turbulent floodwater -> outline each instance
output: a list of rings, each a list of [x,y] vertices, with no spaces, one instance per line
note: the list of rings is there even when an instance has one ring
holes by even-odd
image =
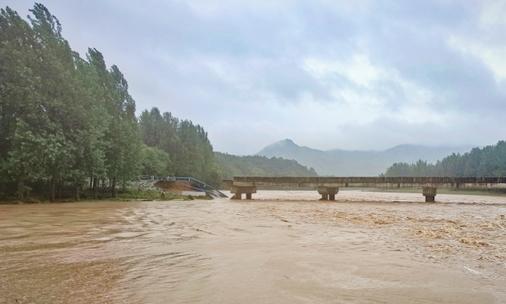
[[[424,204],[422,194],[341,191],[335,203],[314,201],[319,196],[313,192],[266,191],[258,193],[256,201],[231,201],[224,199],[208,201],[132,202],[105,202],[33,205],[0,205],[0,303],[506,303],[506,199],[498,197],[438,195],[439,204]]]

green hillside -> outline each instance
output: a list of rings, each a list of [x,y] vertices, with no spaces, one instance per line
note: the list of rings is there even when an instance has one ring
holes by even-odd
[[[306,167],[293,160],[289,160],[275,157],[270,158],[261,156],[237,156],[219,152],[215,152],[215,159],[223,178],[229,179],[235,176],[317,176],[316,172],[314,169]]]

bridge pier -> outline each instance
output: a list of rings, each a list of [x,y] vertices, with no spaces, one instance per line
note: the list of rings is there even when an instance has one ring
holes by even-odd
[[[319,186],[317,189],[318,192],[321,196],[321,200],[335,201],[335,195],[338,193],[339,189],[338,187],[330,186]]]
[[[242,198],[242,194],[246,194],[246,199],[251,200],[252,198],[252,194],[257,192],[256,191],[256,186],[252,183],[235,183],[232,185],[230,190],[233,195],[231,199],[237,200],[241,200]]]
[[[435,202],[435,197],[437,193],[437,188],[433,186],[424,186],[422,190],[422,192],[425,197],[425,202]]]

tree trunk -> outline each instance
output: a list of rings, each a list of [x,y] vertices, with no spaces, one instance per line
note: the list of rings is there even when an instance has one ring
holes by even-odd
[[[62,199],[63,195],[62,193],[64,185],[64,182],[60,180],[57,185],[57,197],[58,199]]]
[[[56,185],[54,177],[52,177],[50,181],[50,192],[49,199],[52,203],[53,202],[55,201]]]
[[[97,199],[98,195],[97,196],[98,186],[98,178],[94,177],[93,180],[93,187],[92,185],[93,193],[93,198],[96,199]]]
[[[22,180],[18,180],[17,187],[17,195],[19,200],[24,200],[24,194],[25,190],[24,181]]]
[[[111,187],[112,196],[114,199],[117,195],[116,188],[116,178],[115,176],[112,180]]]
[[[78,201],[80,200],[80,187],[81,186],[77,185],[75,187],[75,200]]]

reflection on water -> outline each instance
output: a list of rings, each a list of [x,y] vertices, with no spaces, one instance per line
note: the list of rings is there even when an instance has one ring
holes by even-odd
[[[447,202],[481,203],[477,204],[360,203],[355,201],[384,200],[385,194],[377,193],[341,192],[337,203],[308,202],[301,200],[315,198],[313,192],[263,192],[256,197],[265,200],[233,202],[226,200],[174,202],[102,202],[44,205],[0,206],[0,303],[312,303],[316,302],[377,303],[399,302],[422,303],[506,303],[506,205],[501,198],[448,196]],[[413,200],[410,194],[386,194],[396,196],[398,201]],[[295,198],[299,201],[272,201],[281,195],[284,199]]]

